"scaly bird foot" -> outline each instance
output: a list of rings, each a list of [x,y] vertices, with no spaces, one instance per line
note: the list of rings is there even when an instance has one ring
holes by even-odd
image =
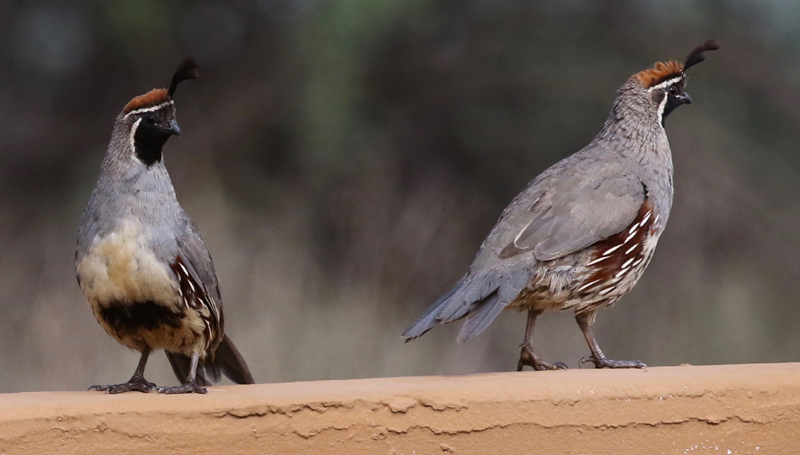
[[[125,383],[108,385],[93,385],[89,387],[89,390],[103,391],[112,394],[124,393],[131,391],[138,391],[144,393],[148,393],[156,388],[156,384],[145,380],[143,377],[135,376]]]
[[[646,367],[646,364],[638,360],[628,361],[610,360],[604,357],[599,358],[593,355],[581,359],[580,365],[587,363],[593,363],[597,369],[606,368],[614,368],[618,369],[627,368],[636,368],[640,369]]]
[[[535,371],[556,370],[564,370],[568,369],[567,365],[561,362],[553,364],[544,361],[534,354],[533,350],[529,346],[523,345],[520,355],[520,358],[518,362],[517,371],[521,371],[525,365],[532,367]]]
[[[207,389],[199,385],[195,382],[189,382],[179,386],[167,387],[160,387],[157,389],[158,393],[169,394],[179,394],[190,393],[207,394]]]

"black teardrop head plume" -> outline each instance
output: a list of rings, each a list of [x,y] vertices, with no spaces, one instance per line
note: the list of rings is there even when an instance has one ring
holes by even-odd
[[[199,73],[197,69],[198,65],[194,58],[188,58],[182,62],[176,70],[172,78],[168,91],[169,98],[172,98],[176,89],[178,84],[185,80],[194,79],[199,77]]]
[[[702,52],[716,50],[720,48],[719,44],[715,39],[710,39],[694,49],[685,60],[683,70],[684,72],[689,68],[705,60],[705,57]]]

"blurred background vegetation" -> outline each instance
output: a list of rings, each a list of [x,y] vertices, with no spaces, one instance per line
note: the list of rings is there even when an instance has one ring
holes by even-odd
[[[675,162],[675,202],[669,224],[654,259],[639,285],[612,309],[599,313],[595,334],[611,359],[639,359],[651,365],[800,361],[800,198],[800,4],[788,1],[632,1],[438,0],[26,1],[0,1],[0,365],[0,391],[83,390],[90,384],[126,381],[139,359],[100,329],[74,279],[73,259],[78,220],[95,182],[116,115],[132,97],[167,83],[178,62],[190,54],[200,61],[201,78],[182,85],[176,97],[182,136],[165,146],[166,161],[182,205],[196,221],[215,260],[225,302],[227,330],[242,350],[259,382],[514,370],[525,325],[525,315],[504,313],[480,338],[456,345],[457,324],[437,328],[414,343],[402,344],[399,334],[465,272],[480,243],[510,199],[547,166],[585,146],[601,128],[619,86],[633,73],[667,58],[683,59],[693,47],[714,36],[723,46],[690,72],[689,91],[695,104],[678,109],[666,122]],[[570,314],[552,314],[537,323],[537,352],[549,361],[564,361],[574,368],[588,349]],[[160,353],[149,363],[148,378],[167,385],[176,381]]]

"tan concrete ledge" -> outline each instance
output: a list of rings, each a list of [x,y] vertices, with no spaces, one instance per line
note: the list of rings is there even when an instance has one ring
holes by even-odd
[[[217,454],[240,453],[304,454],[518,454],[567,453],[575,454],[732,453],[800,453],[800,364],[663,367],[624,371],[586,370],[486,374],[445,377],[414,377],[220,387],[210,390],[209,395],[173,396],[133,393],[114,396],[91,392],[24,393],[0,395],[0,453],[159,454]]]

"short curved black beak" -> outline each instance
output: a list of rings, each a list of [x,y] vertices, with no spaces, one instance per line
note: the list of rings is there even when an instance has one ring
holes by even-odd
[[[663,120],[676,108],[681,105],[686,104],[692,104],[692,99],[687,93],[683,92],[675,95],[669,95],[662,115],[662,126],[663,124]]]
[[[182,132],[179,126],[175,120],[172,120],[167,127],[163,129],[164,132],[171,135],[181,136]]]

